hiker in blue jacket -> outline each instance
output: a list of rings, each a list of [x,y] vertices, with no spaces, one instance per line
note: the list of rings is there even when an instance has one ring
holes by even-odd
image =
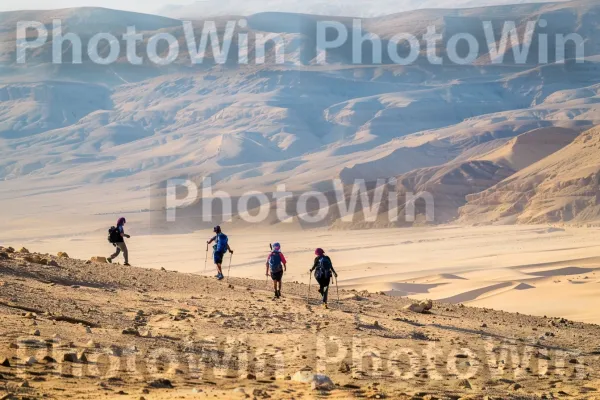
[[[216,235],[207,242],[208,246],[209,245],[214,242],[213,249],[213,260],[217,268],[217,272],[216,278],[219,280],[225,279],[222,272],[222,264],[225,253],[228,251],[233,255],[233,251],[230,247],[228,242],[228,238],[222,231],[220,226],[216,226],[213,231]]]

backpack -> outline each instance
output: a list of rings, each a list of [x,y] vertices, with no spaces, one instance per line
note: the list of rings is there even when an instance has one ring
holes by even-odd
[[[332,273],[332,262],[328,256],[322,256],[319,261],[319,263],[315,271],[315,276],[316,280],[320,282],[325,281],[331,279]]]
[[[228,249],[228,238],[225,234],[221,233],[220,232],[217,236],[217,240],[215,250],[218,253],[225,253]]]
[[[108,241],[112,244],[117,243],[122,241],[121,233],[117,227],[112,226],[108,231]]]
[[[271,274],[278,273],[282,271],[282,261],[281,256],[279,252],[272,252],[270,257],[269,260],[269,265]]]

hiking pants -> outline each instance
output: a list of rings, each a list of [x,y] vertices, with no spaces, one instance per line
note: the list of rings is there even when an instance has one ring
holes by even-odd
[[[120,253],[123,252],[123,256],[125,260],[125,263],[128,263],[128,250],[126,245],[125,242],[117,242],[116,244],[115,242],[116,252],[109,258],[114,259],[119,256]]]
[[[322,295],[323,303],[327,303],[328,297],[328,292],[330,283],[330,279],[326,279],[328,280],[320,281],[318,282],[320,286],[320,292]]]

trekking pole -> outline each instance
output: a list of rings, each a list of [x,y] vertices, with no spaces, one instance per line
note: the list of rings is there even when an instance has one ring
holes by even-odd
[[[338,310],[340,307],[340,302],[339,291],[338,282],[337,275],[335,278],[336,288],[338,304]]]
[[[205,267],[204,271],[206,274],[207,267],[208,253],[209,249],[209,245],[207,244],[206,248],[205,263]]]
[[[232,261],[233,253],[231,253],[230,260],[229,264],[228,271],[227,283],[229,283],[230,272]]]
[[[312,277],[312,273],[309,272],[309,283],[307,297],[307,304],[310,305],[310,290]]]

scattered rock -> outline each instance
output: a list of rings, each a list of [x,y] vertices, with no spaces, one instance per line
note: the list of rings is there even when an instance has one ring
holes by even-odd
[[[113,356],[120,357],[123,355],[123,349],[120,347],[115,345],[111,345],[110,348],[111,353]]]
[[[66,362],[76,363],[78,361],[77,354],[75,353],[65,353],[63,356],[63,361]]]
[[[334,389],[335,387],[334,383],[332,381],[328,376],[324,375],[314,375],[313,380],[311,384],[311,388],[314,390],[329,391]]]
[[[83,363],[88,363],[89,359],[88,361],[87,353],[85,351],[81,351],[77,356],[80,362]]]
[[[352,370],[351,369],[348,363],[344,362],[342,362],[339,369],[339,372],[344,373],[348,373]]]
[[[122,331],[123,336],[124,335],[127,335],[140,336],[139,331],[135,328],[127,328]]]
[[[8,358],[4,358],[2,362],[1,364],[0,362],[0,366],[1,365],[5,367],[11,367],[11,366],[10,362]]]
[[[333,390],[335,386],[329,377],[325,375],[315,374],[310,371],[302,370],[297,372],[292,376],[291,380],[296,382],[305,383],[310,383],[313,390],[325,390],[323,391]]]
[[[30,386],[27,380],[24,381],[19,384],[19,387],[24,388],[30,388]]]
[[[30,252],[27,248],[23,247],[18,251],[18,253],[23,254],[30,254]]]
[[[56,363],[56,360],[53,358],[49,356],[45,356],[42,360],[48,363]]]
[[[516,391],[522,388],[522,385],[518,384],[520,383],[515,383],[510,386],[510,388],[515,391]]]
[[[8,259],[9,257],[8,253],[4,252],[0,252],[0,258],[3,259]]]
[[[57,257],[62,258],[69,258],[69,255],[65,252],[58,252]]]
[[[481,326],[481,328],[486,328],[489,326],[485,323],[484,322]]]
[[[96,263],[101,263],[105,264],[108,263],[106,257],[92,257],[90,260],[91,262]]]
[[[36,319],[37,317],[36,313],[28,312],[23,316],[27,319]]]
[[[12,247],[7,247],[9,248],[5,248],[4,251],[7,253],[12,254],[10,253],[15,253],[15,249]]]
[[[166,379],[158,379],[154,381],[153,381],[148,384],[149,387],[159,389],[169,389],[173,388],[173,386],[170,380]]]
[[[50,266],[55,267],[59,267],[59,265],[56,261],[52,260],[48,262],[47,265]]]
[[[470,384],[469,380],[465,379],[458,381],[458,386],[461,388],[468,389],[472,389],[472,385]]]
[[[28,358],[25,363],[26,364],[30,366],[36,364],[38,362],[35,358],[35,357],[32,356]]]
[[[40,336],[41,334],[39,330],[35,330],[30,333],[33,336]]]

